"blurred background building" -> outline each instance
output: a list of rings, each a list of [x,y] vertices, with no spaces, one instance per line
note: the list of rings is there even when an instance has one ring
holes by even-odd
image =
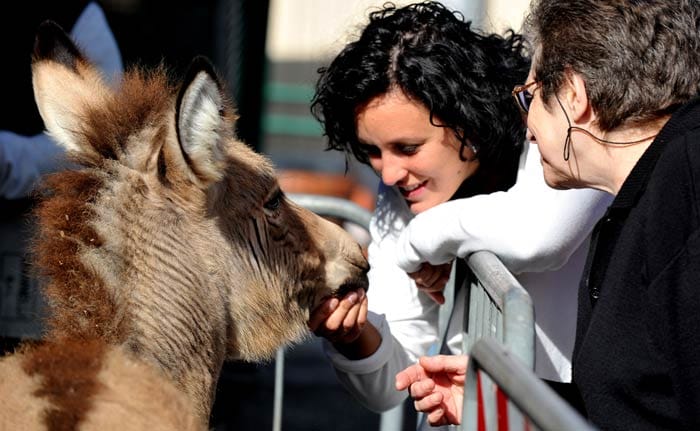
[[[183,74],[194,55],[205,55],[211,59],[227,84],[241,116],[238,126],[239,136],[255,149],[269,155],[278,168],[288,190],[344,194],[371,210],[378,179],[368,168],[350,162],[347,169],[344,154],[326,151],[320,127],[310,114],[309,107],[319,67],[326,64],[346,43],[359,33],[369,13],[383,5],[383,0],[100,0],[127,68],[136,65],[153,66],[162,62],[172,68],[174,76]],[[286,357],[285,386],[282,429],[288,431],[377,430],[380,416],[366,410],[352,399],[337,383],[333,371],[323,357],[317,339],[289,350]],[[30,58],[35,29],[40,22],[50,17],[69,30],[88,1],[27,0],[15,3],[0,15],[1,42],[5,65],[0,71],[3,96],[0,106],[0,128],[27,135],[41,133],[43,126],[34,104],[31,86]],[[9,352],[20,338],[38,336],[40,329],[37,325],[41,302],[35,296],[36,282],[27,275],[26,240],[32,227],[26,216],[33,204],[31,196],[19,199],[0,199],[0,252],[0,347]],[[222,373],[211,427],[216,430],[263,430],[272,428],[274,364],[258,365],[231,362]],[[509,28],[519,30],[528,0],[446,0],[445,4],[463,14],[483,30],[502,32]],[[314,189],[305,181],[307,175],[317,175],[310,184],[325,187]],[[411,2],[398,0],[394,4],[401,6]]]

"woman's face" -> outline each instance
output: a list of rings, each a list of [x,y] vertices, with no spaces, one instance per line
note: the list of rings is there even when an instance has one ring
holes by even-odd
[[[366,151],[370,163],[386,185],[397,186],[413,213],[417,214],[446,201],[453,195],[464,180],[476,172],[479,165],[470,149],[466,147],[462,154],[469,161],[462,161],[459,156],[460,143],[450,128],[438,127],[430,123],[429,112],[421,103],[408,99],[401,90],[393,90],[373,99],[356,114],[356,131],[362,148]]]
[[[549,186],[558,189],[567,189],[575,185],[571,163],[575,162],[576,158],[575,149],[571,149],[569,161],[564,161],[564,146],[568,125],[562,109],[553,97],[549,107],[541,97],[542,92],[538,86],[533,86],[524,91],[530,91],[533,96],[527,117],[527,139],[538,146],[541,157],[541,163],[543,168],[545,181]],[[531,82],[536,79],[533,70],[531,69],[526,82]]]

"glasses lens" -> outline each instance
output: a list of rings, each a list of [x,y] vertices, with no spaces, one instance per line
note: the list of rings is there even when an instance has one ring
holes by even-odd
[[[533,96],[529,91],[529,89],[524,89],[518,93],[517,94],[517,99],[520,106],[523,110],[523,111],[527,113],[528,112],[533,98]]]

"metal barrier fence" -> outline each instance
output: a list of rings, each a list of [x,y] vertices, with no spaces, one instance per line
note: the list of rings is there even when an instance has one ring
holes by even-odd
[[[596,429],[590,424],[543,382],[512,353],[496,340],[487,336],[477,341],[471,348],[465,386],[465,394],[462,418],[463,428],[468,430],[487,429],[504,429],[497,425],[500,420],[494,415],[495,409],[486,409],[485,402],[483,411],[479,412],[478,394],[484,396],[489,390],[489,379],[493,381],[512,404],[506,414],[507,430],[522,429],[538,429],[548,431],[592,431]],[[521,421],[516,426],[516,421]]]
[[[485,336],[490,336],[502,342],[530,369],[534,369],[535,337],[534,309],[529,294],[493,253],[486,251],[481,251],[472,254],[467,261],[476,281],[471,285],[466,309],[468,314],[467,324],[463,336],[463,352],[469,352],[474,343]]]
[[[535,429],[520,414],[521,409],[533,424],[545,430],[593,430],[567,403],[536,377],[533,371],[535,356],[535,333],[534,310],[529,294],[493,253],[486,251],[473,253],[467,260],[468,265],[475,277],[469,288],[465,306],[466,316],[463,331],[463,352],[469,352],[472,358],[469,364],[465,394],[462,430],[497,429],[498,401],[495,391],[484,391],[492,379],[509,398],[507,405],[508,430]],[[290,194],[290,198],[298,204],[322,216],[328,216],[351,222],[368,229],[371,215],[367,210],[343,198],[303,194]],[[281,349],[277,355],[273,431],[281,430],[281,421],[284,353]],[[403,429],[402,405],[381,415],[380,431],[399,431]],[[484,422],[479,425],[477,411],[477,398],[480,398]],[[481,384],[477,386],[477,374]],[[450,313],[442,313],[449,318]],[[442,320],[441,327],[447,323]]]
[[[321,216],[334,217],[356,224],[369,231],[369,226],[371,214],[368,210],[346,199],[328,196],[315,195],[299,193],[290,193],[288,196],[293,202]]]
[[[535,334],[534,309],[529,295],[516,279],[492,252],[480,251],[471,255],[467,262],[476,279],[471,285],[465,308],[467,312],[467,323],[463,333],[463,352],[471,352],[474,345],[484,338],[493,338],[504,344],[522,363],[531,374],[534,368],[535,352]],[[474,400],[480,399],[485,421],[481,424],[483,429],[498,429],[498,415],[507,417],[507,429],[512,430],[522,429],[523,420],[520,414],[509,402],[505,401],[499,406],[499,394],[495,391],[483,390],[491,387],[488,376],[483,377],[479,386],[474,378],[465,383],[465,399]],[[471,431],[480,430],[477,416],[464,411],[461,429]]]
[[[534,367],[535,341],[534,311],[530,296],[515,278],[492,252],[482,251],[472,254],[466,261],[474,276],[467,295],[465,307],[466,313],[463,331],[462,352],[471,352],[472,346],[485,337],[492,337],[504,343],[531,372]],[[383,414],[380,431],[399,431],[403,429],[402,405]],[[497,397],[482,393],[481,400],[487,418],[497,417]],[[518,412],[508,406],[510,422],[514,425],[519,423]],[[449,318],[451,312],[441,313],[441,319]],[[472,430],[477,428],[465,428],[468,422],[463,421],[462,428]],[[497,429],[491,423],[487,423],[487,429]],[[444,327],[448,322],[441,321],[439,326]],[[470,391],[471,387],[465,387],[465,391]]]

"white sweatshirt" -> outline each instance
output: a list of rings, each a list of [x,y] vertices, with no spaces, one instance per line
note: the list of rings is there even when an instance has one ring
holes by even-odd
[[[380,332],[383,341],[375,354],[360,360],[348,360],[324,339],[324,349],[343,384],[363,404],[373,411],[385,411],[401,403],[408,394],[394,390],[395,375],[427,353],[438,340],[438,304],[418,290],[405,271],[414,271],[425,261],[435,264],[446,263],[457,257],[463,258],[476,251],[489,250],[495,253],[514,274],[531,296],[535,309],[537,339],[534,371],[542,378],[566,382],[571,381],[571,357],[575,335],[578,284],[585,260],[590,232],[613,198],[609,194],[588,189],[560,191],[549,188],[544,181],[537,146],[526,144],[521,159],[516,184],[507,191],[446,202],[413,217],[401,195],[395,189],[380,185],[377,206],[370,225],[372,241],[369,247],[369,320]],[[461,328],[464,314],[465,292],[462,288],[455,301],[455,308],[447,335],[448,345],[453,354],[461,353]]]

